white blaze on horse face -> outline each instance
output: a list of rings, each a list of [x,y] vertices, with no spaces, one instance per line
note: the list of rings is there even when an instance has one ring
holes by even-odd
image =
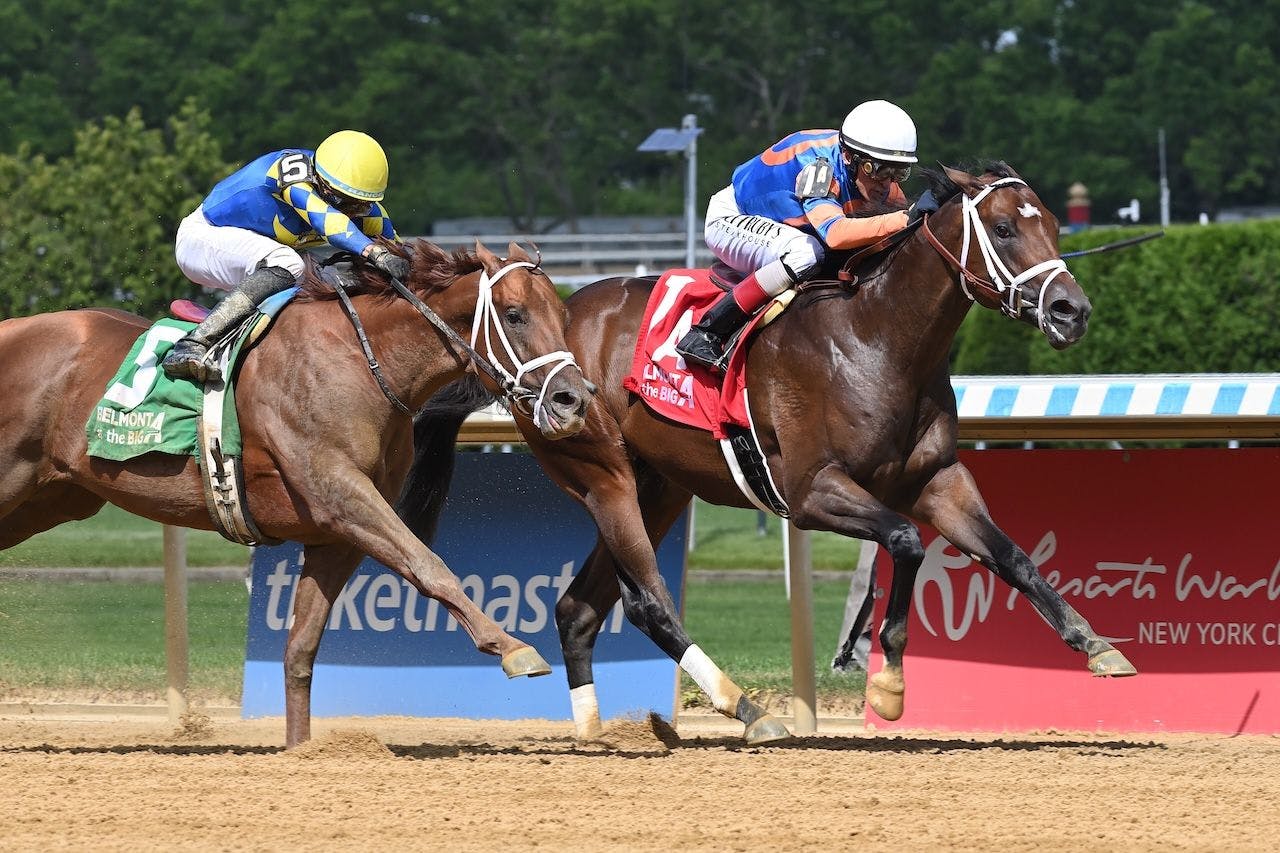
[[[1017,210],[1023,218],[1037,217],[1037,218],[1041,217],[1041,211],[1029,202],[1027,202]]]

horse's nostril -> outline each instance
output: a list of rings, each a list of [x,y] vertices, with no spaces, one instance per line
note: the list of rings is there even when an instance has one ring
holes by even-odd
[[[1056,317],[1063,320],[1071,320],[1081,315],[1080,308],[1073,301],[1065,299],[1060,299],[1052,302],[1050,306],[1050,312]]]
[[[579,404],[580,400],[579,395],[572,391],[566,390],[556,392],[552,396],[552,402],[559,408],[569,410],[576,408]]]

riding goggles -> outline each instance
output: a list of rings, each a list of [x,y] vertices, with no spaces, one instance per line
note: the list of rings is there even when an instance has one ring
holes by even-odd
[[[896,165],[879,163],[868,159],[861,159],[859,167],[864,175],[879,180],[890,180],[896,183],[900,183],[906,180],[911,174],[911,166]]]
[[[368,213],[371,207],[371,202],[347,196],[334,188],[317,173],[314,177],[314,185],[322,199],[333,207],[349,217],[364,215]]]

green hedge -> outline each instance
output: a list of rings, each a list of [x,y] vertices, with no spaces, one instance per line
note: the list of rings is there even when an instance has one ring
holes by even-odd
[[[1274,372],[1280,369],[1280,220],[1218,225],[1171,227],[1163,238],[1125,249],[1069,260],[1069,267],[1094,304],[1089,332],[1081,342],[1064,352],[1053,351],[1035,330],[993,312],[975,308],[965,320],[952,354],[955,374],[1037,374]],[[1089,231],[1063,238],[1062,252],[1092,247],[1149,232],[1150,226]]]

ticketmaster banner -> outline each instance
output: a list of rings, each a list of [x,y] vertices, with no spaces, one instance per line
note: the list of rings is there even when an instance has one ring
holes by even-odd
[[[588,514],[554,485],[528,454],[459,453],[452,487],[433,548],[461,580],[467,595],[504,629],[535,647],[554,667],[549,677],[506,679],[498,658],[478,652],[466,633],[438,601],[426,599],[395,573],[368,558],[358,567],[332,609],[314,670],[312,705],[314,715],[393,715],[571,719],[571,711],[554,613],[555,603],[594,546],[597,532]],[[254,550],[242,708],[244,717],[284,714],[283,654],[303,553],[300,544],[288,543]],[[595,672],[601,712],[606,717],[651,709],[670,716],[675,704],[676,664],[624,618],[620,604],[609,615],[595,647]],[[682,597],[687,514],[680,519],[657,553],[661,573],[678,606]]]

